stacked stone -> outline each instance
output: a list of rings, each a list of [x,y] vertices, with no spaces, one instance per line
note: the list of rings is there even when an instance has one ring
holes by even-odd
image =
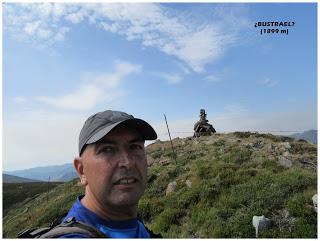
[[[207,115],[206,114],[204,109],[201,109],[200,112],[200,119],[194,126],[194,137],[204,136],[205,135],[210,135],[216,132],[216,131],[211,124],[209,124],[207,119],[206,118]]]

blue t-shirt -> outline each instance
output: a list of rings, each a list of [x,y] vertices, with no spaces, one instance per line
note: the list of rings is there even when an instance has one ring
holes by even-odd
[[[83,222],[92,226],[99,230],[107,236],[111,238],[149,238],[150,236],[144,225],[141,221],[137,219],[138,218],[124,221],[113,221],[104,219],[99,216],[82,205],[80,201],[83,196],[79,196],[66,216],[63,221],[65,221],[69,218],[74,216],[77,221]],[[62,238],[88,238],[86,235],[80,234],[75,233],[73,234],[67,234],[59,237]]]

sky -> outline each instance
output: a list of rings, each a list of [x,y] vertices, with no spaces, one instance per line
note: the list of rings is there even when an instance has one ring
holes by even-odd
[[[286,134],[317,128],[317,3],[111,3],[3,3],[3,59],[3,170],[10,171],[42,166],[71,163],[77,154],[78,136],[84,122],[89,116],[97,112],[110,109],[123,111],[148,121],[155,129],[160,140],[168,140],[164,114],[167,118],[172,138],[192,136],[194,123],[198,121],[201,107],[206,110],[208,120],[218,132],[249,131],[278,134]],[[287,26],[254,26],[259,22],[285,22]],[[263,33],[274,29],[279,33]]]

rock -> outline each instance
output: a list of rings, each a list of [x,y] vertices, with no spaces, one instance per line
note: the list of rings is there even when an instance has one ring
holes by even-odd
[[[266,145],[267,151],[271,152],[275,150],[275,146],[271,143],[269,143]]]
[[[166,195],[168,195],[173,192],[174,192],[177,186],[177,182],[175,181],[171,182],[170,182],[167,187],[166,190]]]
[[[281,143],[282,145],[283,146],[287,149],[291,149],[291,146],[289,142],[285,142]]]
[[[301,158],[303,159],[299,159],[299,162],[305,166],[310,167],[314,169],[314,171],[317,171],[317,164],[313,162],[313,161],[306,158]]]
[[[156,161],[151,155],[147,155],[147,165],[150,166],[156,162]]]
[[[264,215],[262,216],[253,216],[252,222],[253,226],[256,230],[256,238],[258,238],[258,233],[263,229],[269,228],[271,225],[271,220],[267,218],[266,219]]]
[[[264,142],[259,140],[260,141],[258,141],[254,143],[253,143],[252,147],[255,148],[260,149],[264,147]]]
[[[216,142],[215,141],[214,139],[210,139],[203,142],[205,143],[203,144],[210,145],[212,144]]]
[[[190,180],[187,179],[185,182],[186,186],[189,188],[191,188],[192,184]]]
[[[278,159],[279,164],[286,167],[291,167],[292,165],[292,161],[283,156],[279,156]]]
[[[171,163],[171,160],[169,159],[163,159],[158,162],[163,165],[167,165]]]
[[[287,157],[291,154],[287,151],[282,154],[284,157]]]
[[[315,194],[312,198],[313,203],[315,211],[316,213],[317,211],[317,194]]]

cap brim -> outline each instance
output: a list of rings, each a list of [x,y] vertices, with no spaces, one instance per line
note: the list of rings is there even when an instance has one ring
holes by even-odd
[[[157,139],[157,135],[154,129],[145,121],[141,119],[134,118],[132,119],[128,119],[118,122],[115,123],[100,130],[91,137],[86,143],[87,144],[91,144],[96,142],[102,138],[106,135],[113,129],[117,126],[121,124],[127,127],[130,127],[135,129],[141,134],[145,141],[146,140],[153,140]]]

